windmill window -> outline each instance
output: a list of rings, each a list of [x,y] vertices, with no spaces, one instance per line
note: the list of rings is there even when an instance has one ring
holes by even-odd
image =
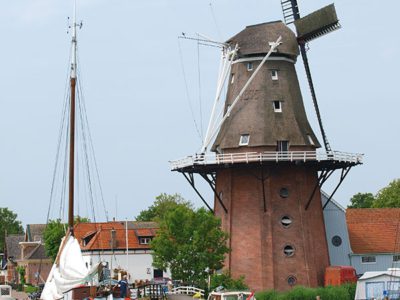
[[[286,245],[283,250],[284,254],[286,257],[290,257],[294,255],[295,251],[294,247],[291,245]]]
[[[274,112],[282,112],[282,102],[277,100],[272,102],[274,103],[273,104]]]
[[[289,190],[285,187],[284,187],[280,189],[279,194],[281,198],[288,198],[289,196]]]
[[[253,63],[252,62],[248,62],[247,65],[247,71],[252,71],[253,69]]]
[[[235,79],[235,76],[232,72],[231,77],[231,84],[233,84]]]
[[[283,216],[281,219],[281,224],[284,228],[288,228],[290,227],[292,223],[292,219],[288,216]]]
[[[249,134],[244,134],[242,135],[241,135],[239,143],[239,146],[245,146],[249,144],[249,140],[250,136]]]
[[[289,141],[278,141],[277,144],[277,151],[280,152],[288,152],[289,150]]]
[[[278,71],[276,70],[271,70],[271,79],[274,80],[278,80]]]
[[[296,284],[297,280],[297,278],[295,276],[291,275],[287,278],[287,281],[290,286],[294,286]]]
[[[335,247],[339,247],[342,243],[342,238],[340,236],[336,235],[334,236],[333,236],[331,241],[332,243]]]
[[[364,264],[369,263],[376,263],[376,256],[363,256],[361,257],[361,261],[363,264],[366,263]]]

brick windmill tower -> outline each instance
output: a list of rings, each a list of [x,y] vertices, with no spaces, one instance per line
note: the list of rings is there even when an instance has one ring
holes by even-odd
[[[249,26],[221,45],[222,49],[222,60],[216,98],[203,147],[202,153],[172,162],[172,170],[181,172],[210,209],[222,220],[222,228],[230,234],[229,245],[232,251],[226,256],[225,266],[234,278],[244,274],[247,283],[252,289],[259,290],[269,289],[286,290],[294,285],[317,286],[323,284],[324,269],[329,265],[329,259],[322,208],[320,190],[322,185],[335,170],[342,172],[334,193],[352,167],[361,163],[362,155],[332,151],[326,138],[319,112],[304,43],[339,27],[334,6],[330,5],[301,19],[295,0],[281,1],[286,22],[295,21],[297,36],[281,21],[260,24]],[[316,150],[321,146],[307,119],[295,67],[296,60],[301,52],[325,146],[325,150]],[[213,210],[195,186],[194,174],[199,175],[209,183],[215,197]],[[222,89],[225,81],[228,87],[225,102],[220,104],[222,110],[219,117],[217,112]],[[205,153],[210,146],[212,153]]]

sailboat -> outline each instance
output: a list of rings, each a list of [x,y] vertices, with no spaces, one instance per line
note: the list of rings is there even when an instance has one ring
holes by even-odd
[[[68,190],[69,194],[68,209],[68,228],[65,236],[61,242],[57,257],[53,265],[40,298],[46,300],[52,300],[66,298],[73,299],[67,295],[73,292],[73,289],[90,281],[93,276],[97,273],[98,265],[94,265],[91,269],[88,269],[83,259],[81,249],[78,241],[74,235],[74,186],[75,176],[74,172],[75,160],[75,114],[77,83],[77,29],[80,25],[76,21],[76,0],[75,0],[72,27],[72,45],[70,79],[70,103],[69,158],[69,186]]]

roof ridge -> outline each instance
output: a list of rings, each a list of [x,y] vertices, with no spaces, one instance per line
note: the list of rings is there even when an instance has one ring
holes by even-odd
[[[263,22],[261,23],[251,25],[247,25],[246,28],[256,27],[258,26],[270,24],[282,22],[282,20],[276,20],[274,21]]]

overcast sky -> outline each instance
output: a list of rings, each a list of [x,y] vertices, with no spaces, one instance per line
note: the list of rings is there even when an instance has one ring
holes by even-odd
[[[90,126],[94,143],[107,210],[118,219],[134,219],[138,212],[148,207],[160,192],[181,194],[200,206],[201,202],[181,174],[170,172],[169,160],[192,154],[201,146],[189,105],[190,101],[198,124],[205,130],[215,92],[219,53],[217,48],[201,47],[198,53],[196,43],[177,39],[182,32],[193,35],[198,32],[219,40],[226,40],[248,25],[282,19],[280,0],[135,0],[80,0],[78,4],[78,19],[83,20],[84,26],[79,32],[80,66]],[[400,4],[397,0],[370,1],[356,0],[339,0],[335,2],[342,29],[310,43],[309,57],[326,133],[333,149],[341,151],[365,153],[365,164],[353,169],[335,196],[337,201],[346,206],[353,193],[361,192],[376,192],[398,176],[400,164],[397,158],[400,146],[399,131],[400,127],[399,70],[400,40],[397,21]],[[12,209],[24,223],[44,223],[46,219],[69,57],[70,37],[67,33],[67,17],[71,15],[73,1],[35,0],[4,1],[0,13],[1,58],[0,79],[0,206]],[[299,59],[297,69],[309,120],[322,143],[302,65]],[[331,2],[326,0],[298,1],[303,16]],[[337,182],[333,177],[323,189],[329,193]],[[212,204],[212,198],[208,187],[203,184],[201,189]],[[189,93],[187,98],[181,61],[183,61]],[[99,221],[105,218],[98,203]],[[79,214],[87,215],[82,205]],[[200,98],[198,74],[201,78]],[[200,104],[204,115],[200,118]],[[55,213],[49,217],[57,218]]]

